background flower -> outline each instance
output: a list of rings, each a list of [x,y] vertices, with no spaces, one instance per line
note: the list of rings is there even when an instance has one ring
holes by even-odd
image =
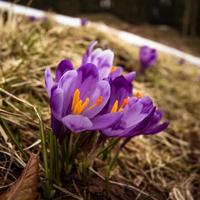
[[[81,18],[80,20],[81,26],[87,26],[87,25],[89,22],[90,21],[86,18]]]
[[[100,48],[96,48],[98,49],[93,50],[94,47],[97,43],[97,41],[92,41],[94,42],[91,42],[87,48],[87,49],[84,55],[83,54],[82,65],[88,63],[93,63],[97,68],[99,72],[99,77],[100,79],[107,78],[109,75],[112,69],[113,64],[114,54],[111,50],[107,49],[108,50],[103,50]]]
[[[147,68],[152,66],[156,63],[157,59],[157,52],[156,50],[151,48],[147,46],[143,46],[140,48],[139,57],[141,68],[142,72],[143,71]]]

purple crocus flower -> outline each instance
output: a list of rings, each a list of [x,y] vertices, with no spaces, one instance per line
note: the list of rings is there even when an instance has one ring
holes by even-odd
[[[113,65],[114,55],[113,51],[112,51],[109,49],[103,50],[100,48],[93,50],[94,47],[97,43],[97,41],[92,41],[88,46],[82,60],[82,64],[91,63],[93,63],[97,68],[99,72],[100,78],[101,79],[112,79],[112,80],[121,75],[123,71],[122,67],[115,66]],[[127,80],[131,82],[135,79],[136,73],[134,72],[130,72],[123,76],[127,79]]]
[[[162,117],[161,111],[154,106],[151,99],[148,97],[141,97],[141,94],[137,91],[133,97],[132,92],[132,88],[129,82],[122,76],[120,76],[110,82],[111,88],[111,96],[107,104],[102,112],[107,112],[111,109],[111,112],[117,112],[121,111],[123,114],[119,121],[112,126],[108,128],[101,131],[101,132],[108,137],[116,137],[131,138],[131,137],[143,134],[145,135],[158,133],[163,130],[166,129],[169,123],[167,122],[159,123]],[[112,108],[111,105],[115,105]]]
[[[97,41],[94,41],[90,43],[86,50],[85,54],[83,55],[82,64],[83,65],[87,63],[91,63],[95,65],[97,68],[99,72],[99,78],[102,79],[107,78],[109,75],[112,69],[113,65],[114,54],[111,50],[107,49],[108,50],[103,50],[100,48],[96,48],[98,49],[93,50],[94,47],[97,43]]]
[[[108,101],[110,97],[110,86],[108,81],[99,79],[99,74],[97,68],[94,64],[90,63],[84,64],[76,70],[73,67],[72,63],[68,60],[62,60],[59,64],[56,70],[55,75],[55,80],[52,79],[51,72],[49,68],[46,69],[45,74],[45,83],[47,92],[50,98],[50,104],[52,116],[51,118],[51,122],[53,133],[58,137],[61,142],[64,137],[66,132],[70,131],[76,133],[83,131],[90,130],[97,130],[107,128],[116,122],[121,117],[121,113],[109,113],[99,114],[104,107]]]
[[[141,71],[145,72],[143,71],[147,69],[147,68],[152,66],[156,63],[157,59],[157,52],[156,50],[151,48],[147,46],[142,46],[140,49],[139,56],[141,68]]]
[[[85,26],[83,27],[87,26],[87,25],[89,22],[87,18],[81,18],[80,20],[81,26]]]

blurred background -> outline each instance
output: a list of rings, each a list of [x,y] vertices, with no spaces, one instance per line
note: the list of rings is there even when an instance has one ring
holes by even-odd
[[[128,22],[139,25],[146,23],[154,25],[167,25],[174,28],[179,31],[182,35],[186,36],[194,36],[200,34],[200,4],[199,0],[55,0],[21,0],[14,3],[19,3],[25,5],[29,5],[33,7],[45,10],[53,11],[59,13],[72,16],[92,14],[97,14],[106,13],[110,15],[113,15]]]

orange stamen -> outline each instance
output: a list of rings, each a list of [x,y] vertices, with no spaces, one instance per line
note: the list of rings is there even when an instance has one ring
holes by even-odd
[[[83,111],[87,106],[88,105],[90,100],[88,99],[90,98],[86,98],[84,102],[82,104],[79,109],[79,114],[83,112]]]
[[[86,108],[89,103],[89,98],[86,98],[84,102],[80,99],[80,90],[78,89],[76,89],[74,93],[72,102],[72,106],[71,108],[73,113],[76,114],[81,114],[85,108]]]
[[[103,101],[103,96],[99,96],[95,103],[97,104],[95,105],[98,105],[102,103]]]
[[[117,69],[117,67],[116,66],[112,66],[111,73],[116,71]]]
[[[134,91],[134,96],[139,99],[140,98],[142,97],[142,93],[138,91],[136,91],[135,93]]]
[[[89,98],[86,98],[84,102],[81,100],[79,100],[75,107],[73,111],[74,114],[81,114],[85,108],[86,108],[89,103]]]
[[[118,100],[116,100],[111,110],[111,113],[117,112],[118,108]]]
[[[124,108],[128,103],[128,97],[124,99],[120,108]]]
[[[103,102],[103,96],[99,96],[94,104],[89,107],[89,111],[90,110],[99,105]]]

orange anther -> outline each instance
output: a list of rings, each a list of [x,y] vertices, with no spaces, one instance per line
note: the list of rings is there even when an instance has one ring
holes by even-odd
[[[134,96],[137,98],[141,98],[142,97],[142,93],[138,91],[136,91],[135,93],[134,91]]]
[[[117,69],[117,67],[116,66],[112,66],[111,73],[116,71]]]

